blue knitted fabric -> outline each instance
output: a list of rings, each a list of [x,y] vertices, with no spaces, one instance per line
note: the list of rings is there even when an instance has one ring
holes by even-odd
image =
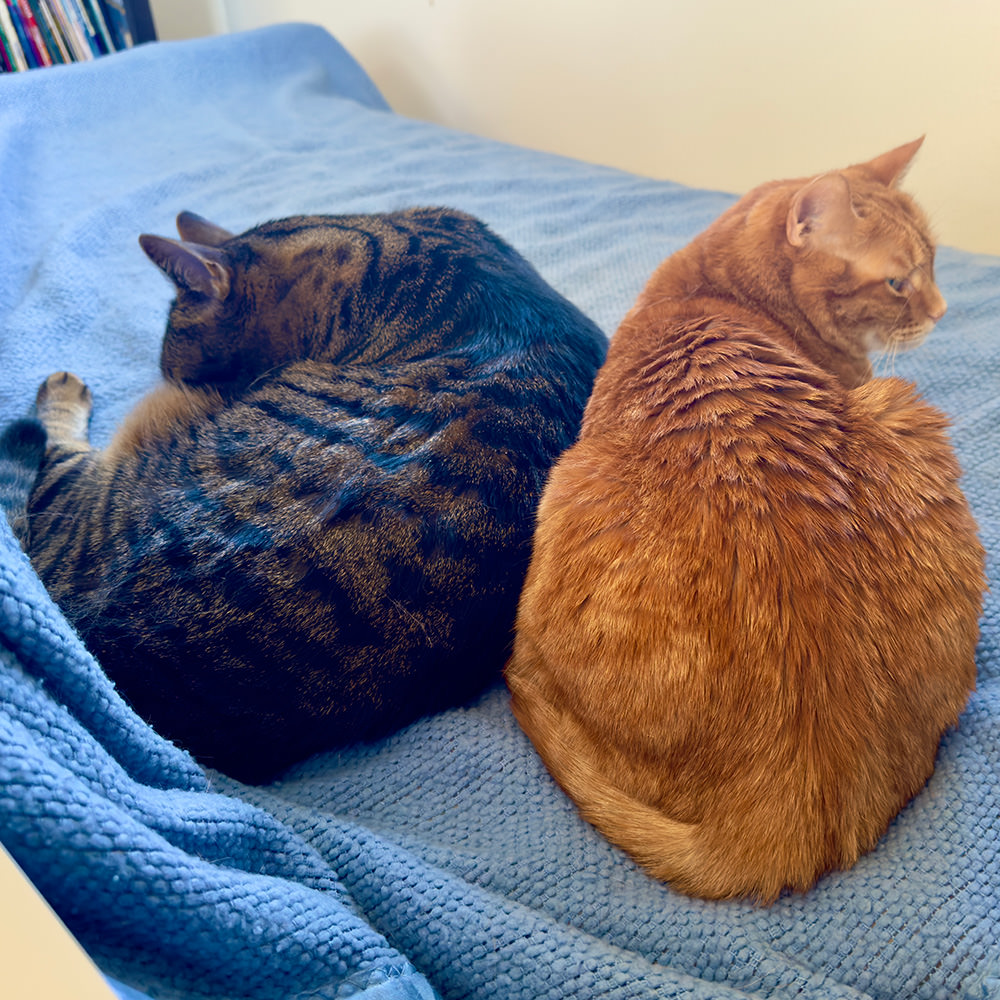
[[[552,782],[512,718],[505,689],[497,686],[470,707],[427,718],[378,744],[313,758],[270,787],[251,789],[202,770],[133,716],[51,602],[3,523],[0,530],[0,839],[125,997],[236,1000],[308,998],[696,998],[799,997],[807,1000],[1000,997],[998,832],[1000,748],[1000,616],[996,583],[1000,528],[1000,260],[943,249],[937,267],[949,312],[924,347],[896,359],[893,368],[949,414],[969,497],[981,525],[994,591],[988,596],[979,653],[979,686],[957,728],[945,736],[933,779],[852,871],[827,875],[810,893],[782,897],[772,908],[691,900],[651,880],[587,825]],[[89,64],[0,77],[0,421],[25,412],[41,379],[55,369],[73,369],[95,390],[93,438],[102,445],[130,406],[156,382],[158,347],[171,290],[137,247],[139,232],[170,234],[177,211],[191,209],[232,230],[294,213],[384,210],[417,204],[448,204],[482,216],[610,334],[658,262],[704,227],[732,199],[501,145],[395,116],[341,46],[318,28],[290,25],[221,38],[147,46]]]

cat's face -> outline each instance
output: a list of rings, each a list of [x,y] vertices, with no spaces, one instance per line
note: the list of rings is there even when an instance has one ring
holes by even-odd
[[[792,282],[804,311],[821,331],[831,323],[842,333],[851,336],[866,353],[910,348],[920,343],[946,312],[946,303],[934,279],[934,248],[926,234],[926,229],[911,217],[897,195],[897,203],[890,206],[874,204],[855,212],[846,233],[839,234],[838,245],[799,261],[793,267]]]
[[[920,343],[946,312],[946,303],[934,280],[934,247],[926,218],[910,197],[895,189],[895,182],[908,160],[902,166],[895,162],[891,170],[878,160],[814,178],[796,189],[786,221],[787,252],[791,260],[791,283],[799,306],[825,339],[849,340],[864,353],[911,348]]]
[[[909,348],[920,343],[946,312],[946,303],[934,280],[934,251],[911,233],[897,231],[888,236],[881,233],[874,235],[860,260],[853,263],[852,268],[862,290],[860,296],[864,311],[857,321],[863,344],[869,352],[887,348]]]

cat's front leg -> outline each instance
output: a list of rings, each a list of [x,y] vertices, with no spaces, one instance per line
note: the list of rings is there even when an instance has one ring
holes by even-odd
[[[61,447],[76,450],[89,450],[88,428],[92,407],[92,395],[85,383],[74,374],[67,372],[58,372],[48,377],[39,388],[36,398],[36,414],[46,430],[48,448]]]

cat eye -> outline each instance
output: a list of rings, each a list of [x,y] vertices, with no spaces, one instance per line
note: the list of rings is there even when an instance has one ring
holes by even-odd
[[[907,278],[897,278],[891,277],[886,279],[887,284],[896,294],[903,294],[911,289],[911,284]]]

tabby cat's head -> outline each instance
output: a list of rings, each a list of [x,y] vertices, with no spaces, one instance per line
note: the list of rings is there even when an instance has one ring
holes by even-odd
[[[350,216],[300,216],[272,221],[236,235],[190,212],[177,216],[178,239],[149,235],[139,237],[143,250],[173,283],[176,290],[161,351],[161,370],[166,378],[192,383],[243,384],[287,362],[302,359],[373,361],[406,353],[408,343],[432,349],[434,337],[445,337],[450,321],[435,313],[435,303],[446,309],[452,325],[461,314],[462,263],[486,237],[485,227],[470,216],[444,209],[414,209],[382,215]]]

